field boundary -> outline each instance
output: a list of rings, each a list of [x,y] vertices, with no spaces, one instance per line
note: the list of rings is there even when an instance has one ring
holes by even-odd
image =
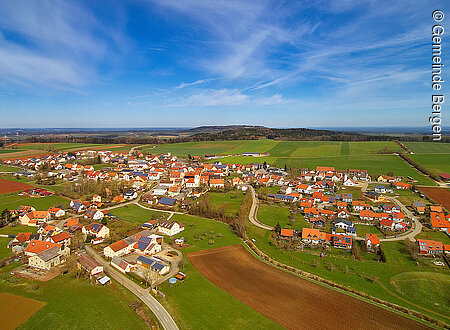
[[[442,328],[450,328],[450,324],[414,310],[377,298],[365,293],[328,280],[321,277],[282,263],[275,260],[263,252],[252,242],[246,239],[245,244],[259,258],[275,267],[304,278],[317,282],[333,289],[337,289],[360,299],[367,300],[376,304],[400,313],[406,317],[411,316],[420,320],[425,321]]]

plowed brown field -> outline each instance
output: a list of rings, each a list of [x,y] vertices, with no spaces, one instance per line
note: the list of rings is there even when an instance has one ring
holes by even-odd
[[[6,180],[4,179],[0,179],[0,194],[8,193],[29,189],[34,187],[32,186],[24,183]]]
[[[424,187],[419,187],[419,190],[423,192],[426,195],[442,205],[449,211],[450,211],[450,191],[444,188]]]
[[[0,292],[0,329],[15,329],[36,313],[38,311],[45,306],[46,303],[27,298],[6,293]]]
[[[189,259],[195,268],[204,276],[213,283],[250,307],[288,329],[428,329],[426,326],[395,313],[377,306],[295,276],[273,267],[255,258],[241,245],[234,245],[216,249],[193,252],[188,254]]]

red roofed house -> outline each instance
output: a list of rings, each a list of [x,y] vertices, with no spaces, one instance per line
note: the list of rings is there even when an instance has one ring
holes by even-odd
[[[285,239],[289,239],[294,237],[294,231],[291,229],[281,229],[281,234],[280,232],[281,237]]]
[[[417,243],[419,248],[419,253],[422,254],[435,255],[433,254],[443,253],[443,243],[441,242],[429,240],[417,239]]]
[[[215,188],[223,188],[225,187],[225,183],[224,179],[214,179],[210,178],[209,181],[209,183],[210,187]]]
[[[374,248],[376,248],[380,246],[380,241],[377,236],[376,234],[366,234],[365,242],[368,250],[372,250],[373,252]]]
[[[132,245],[130,245],[123,239],[111,244],[108,246],[104,248],[104,253],[105,257],[107,257],[112,258],[116,256],[118,257],[130,253],[132,248]]]
[[[71,241],[72,237],[69,233],[65,232],[60,232],[62,233],[59,233],[50,237],[50,241],[54,243],[62,244],[67,245],[67,246],[71,244]]]
[[[27,213],[23,216],[20,219],[22,225],[34,226],[38,226],[49,220],[50,220],[50,213],[47,211],[32,211]]]

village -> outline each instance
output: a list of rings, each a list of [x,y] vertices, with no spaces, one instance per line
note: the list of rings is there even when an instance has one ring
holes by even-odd
[[[16,195],[29,198],[30,203],[10,210],[3,228],[24,228],[21,232],[0,235],[10,239],[6,246],[13,254],[2,261],[4,266],[18,260],[22,265],[10,273],[21,278],[44,281],[72,272],[82,273],[94,283],[105,287],[115,280],[119,282],[127,280],[138,288],[144,288],[152,295],[164,297],[164,292],[159,289],[162,285],[182,285],[189,276],[184,267],[186,255],[182,251],[192,243],[184,236],[185,224],[171,219],[174,215],[194,214],[215,219],[213,215],[198,213],[198,205],[204,204],[207,195],[230,196],[236,193],[253,197],[253,205],[247,219],[256,227],[270,232],[268,243],[278,250],[301,254],[310,254],[320,259],[329,256],[354,259],[365,262],[361,255],[373,254],[373,261],[386,262],[383,242],[411,241],[413,252],[420,258],[426,258],[437,267],[448,267],[450,246],[444,242],[427,238],[414,238],[425,229],[430,232],[450,233],[450,214],[439,205],[425,200],[410,178],[396,176],[391,173],[371,177],[365,169],[338,170],[331,166],[320,166],[293,170],[256,162],[244,165],[236,163],[223,163],[216,155],[191,156],[185,159],[169,154],[154,154],[137,150],[126,152],[84,150],[73,153],[57,153],[47,156],[22,158],[6,161],[4,166],[16,167],[13,177],[19,180],[33,180],[44,185],[19,191]],[[138,218],[132,228],[122,229],[121,224],[127,216],[116,216],[118,210],[126,210],[132,207],[153,212],[154,216]],[[289,209],[289,222],[273,216],[269,221],[259,219],[261,206],[265,209]],[[66,202],[43,209],[33,204],[32,200],[41,201],[67,192]],[[223,217],[220,221],[226,221],[245,242],[260,243],[236,229],[231,218]],[[267,157],[269,154],[243,153],[241,157]],[[400,195],[406,191],[412,203],[405,204]],[[61,189],[52,190],[52,184]]]

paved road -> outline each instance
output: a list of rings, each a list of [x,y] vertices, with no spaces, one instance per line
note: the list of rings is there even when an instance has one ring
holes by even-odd
[[[88,246],[86,246],[86,252],[90,255],[103,266],[105,271],[114,279],[134,294],[148,306],[158,319],[164,329],[171,330],[179,330],[176,324],[170,315],[165,309],[147,290],[142,288],[138,285],[113,268],[110,264],[97,254],[95,250]]]
[[[259,201],[256,195],[256,193],[253,187],[247,184],[247,188],[251,190],[252,196],[252,204],[251,209],[249,214],[249,218],[250,222],[256,226],[269,231],[274,230],[274,227],[264,224],[258,221],[256,217],[257,211],[259,205]]]
[[[411,241],[415,242],[416,241],[415,236],[419,234],[420,233],[422,229],[422,225],[420,222],[409,209],[395,197],[387,197],[388,199],[392,201],[396,204],[401,207],[403,213],[408,217],[414,222],[414,229],[406,234],[398,237],[380,239],[380,241],[395,241],[402,240],[408,237]]]

